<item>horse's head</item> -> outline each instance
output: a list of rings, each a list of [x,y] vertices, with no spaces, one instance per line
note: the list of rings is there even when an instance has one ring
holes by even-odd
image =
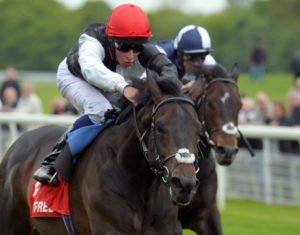
[[[200,65],[194,68],[194,72],[199,77],[188,92],[189,97],[197,103],[196,107],[199,118],[203,126],[202,140],[203,140],[206,146],[213,147],[216,153],[216,160],[221,165],[230,165],[233,161],[238,151],[238,114],[241,108],[241,100],[237,86],[237,82],[239,71],[237,64],[235,64],[232,69],[230,77],[221,65],[209,66]]]
[[[152,171],[161,177],[163,181],[169,188],[171,198],[176,205],[188,205],[197,190],[198,184],[198,180],[196,176],[195,165],[195,155],[197,152],[197,140],[201,130],[201,125],[194,107],[194,103],[190,99],[183,97],[180,84],[175,78],[171,79],[166,78],[162,79],[158,78],[154,79],[152,74],[148,71],[148,76],[146,80],[146,88],[150,97],[149,101],[139,113],[138,118],[142,120],[138,124],[138,128],[137,132],[141,142],[147,160]]]

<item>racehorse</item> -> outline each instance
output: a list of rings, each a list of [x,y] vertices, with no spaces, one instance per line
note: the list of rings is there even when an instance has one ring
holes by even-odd
[[[216,160],[221,165],[227,166],[232,163],[238,151],[238,114],[241,108],[241,98],[238,90],[237,83],[239,72],[237,64],[234,64],[230,76],[224,67],[219,64],[212,66],[199,65],[193,68],[193,73],[198,77],[195,82],[186,92],[189,97],[197,100],[196,107],[199,119],[203,126],[203,130],[201,136],[199,144],[200,145],[199,152],[200,158],[198,163],[199,169],[197,176],[200,182],[197,193],[193,199],[191,204],[184,208],[181,208],[179,212],[179,219],[183,228],[188,228],[202,235],[222,235],[222,229],[220,215],[216,204],[217,184],[217,175],[216,171],[215,160],[211,153],[212,149],[215,154]]]
[[[157,79],[149,72],[146,81],[136,84],[142,95],[146,90],[147,95],[140,96],[140,103],[145,104],[132,109],[128,117],[121,122],[103,130],[82,154],[74,170],[70,184],[70,205],[73,221],[77,234],[91,234],[95,235],[108,234],[173,234],[177,223],[178,205],[185,206],[190,202],[197,189],[198,183],[194,162],[197,151],[197,140],[201,130],[201,126],[193,102],[182,94],[181,87],[175,79]],[[0,209],[1,213],[0,228],[0,234],[23,235],[35,233],[40,234],[68,234],[61,219],[53,218],[30,218],[28,197],[33,174],[60,135],[64,132],[65,128],[54,126],[45,126],[23,134],[9,149],[0,164]]]

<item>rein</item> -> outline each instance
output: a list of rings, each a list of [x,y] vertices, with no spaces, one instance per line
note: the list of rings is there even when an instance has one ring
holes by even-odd
[[[187,98],[183,97],[170,97],[172,98],[167,98],[159,103],[155,106],[153,106],[151,117],[151,126],[145,130],[141,135],[141,133],[138,127],[137,118],[136,108],[134,106],[133,108],[134,126],[135,130],[143,151],[143,154],[147,162],[150,163],[149,157],[148,152],[149,154],[149,151],[145,142],[145,136],[146,136],[148,132],[152,133],[152,136],[155,147],[155,154],[158,156],[154,159],[158,162],[158,167],[152,166],[151,165],[150,169],[154,174],[159,176],[163,178],[162,179],[164,183],[168,183],[169,175],[170,177],[170,171],[165,165],[168,161],[176,156],[176,153],[170,155],[166,157],[162,156],[160,146],[158,143],[156,136],[157,136],[156,131],[155,121],[155,117],[159,109],[163,106],[169,103],[176,102],[181,102],[189,104],[195,107],[195,105],[193,101]]]

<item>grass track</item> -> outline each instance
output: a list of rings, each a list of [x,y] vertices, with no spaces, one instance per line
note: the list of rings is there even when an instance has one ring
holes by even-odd
[[[242,200],[227,200],[225,209],[222,213],[222,219],[223,229],[224,235],[300,235],[300,208],[296,208],[279,206],[268,205],[261,203],[252,201]],[[186,230],[183,235],[193,235],[196,233]]]

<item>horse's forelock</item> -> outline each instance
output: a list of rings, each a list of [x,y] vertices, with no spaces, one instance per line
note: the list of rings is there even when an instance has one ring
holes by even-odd
[[[137,88],[139,91],[139,95],[140,96],[136,97],[138,103],[141,104],[146,104],[146,102],[150,100],[149,99],[150,96],[146,88],[145,84],[145,80],[142,79],[137,77],[131,77],[130,80],[131,81],[133,86]]]
[[[217,64],[213,66],[211,66],[211,73],[212,77],[217,78],[228,78],[229,76],[228,72],[227,71],[224,66],[221,65],[221,64]]]
[[[183,87],[182,86],[178,78],[174,77],[165,77],[159,76],[154,72],[150,71],[152,72],[147,72],[147,78],[145,79],[153,79],[159,87],[161,93],[164,94],[172,96],[181,96],[183,95],[181,87]],[[150,96],[145,80],[137,77],[131,77],[130,80],[133,86],[139,89],[140,93],[138,97],[137,98],[138,103],[144,104],[148,102],[150,97]]]
[[[147,70],[147,77],[154,79],[163,94],[165,94],[175,96],[181,96],[182,94],[181,88],[181,84],[178,78],[176,77],[172,77],[160,76],[155,72],[151,70]]]
[[[158,85],[162,91],[163,93],[174,96],[182,96],[181,84],[179,80],[177,78],[165,77],[157,77],[157,81],[156,79]]]
[[[192,67],[192,71],[195,76],[200,77],[200,75],[201,75],[207,79],[210,80],[214,78],[228,78],[229,76],[229,75],[226,69],[221,64],[209,65],[202,64],[196,65],[193,64]]]

